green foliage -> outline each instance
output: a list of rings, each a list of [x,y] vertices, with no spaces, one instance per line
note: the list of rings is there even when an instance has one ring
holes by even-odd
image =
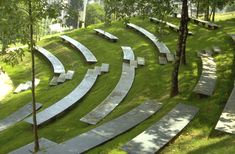
[[[172,4],[171,6],[171,1],[165,0],[119,0],[105,0],[104,3],[105,5],[106,21],[110,23],[113,15],[115,19],[122,19],[126,22],[128,22],[129,21],[131,17],[138,15],[139,16],[145,17],[156,16],[161,19],[172,12],[173,8]]]
[[[83,4],[83,0],[71,0],[69,6],[67,6],[67,10],[66,8],[68,15],[66,18],[66,23],[68,26],[72,26],[72,27],[76,28],[78,27],[77,23],[78,25],[78,19],[80,16],[79,12],[82,11]]]
[[[99,23],[104,22],[105,13],[103,7],[102,7],[97,3],[92,3],[94,4],[89,4],[87,7],[86,19],[85,24],[86,22],[86,26],[89,26],[90,25]]]

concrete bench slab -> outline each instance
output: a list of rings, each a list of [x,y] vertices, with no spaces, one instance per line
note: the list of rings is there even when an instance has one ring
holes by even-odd
[[[123,59],[127,61],[135,60],[135,57],[132,49],[130,48],[132,47],[125,46],[120,47],[122,48],[123,54]]]
[[[55,74],[65,73],[65,70],[63,65],[58,58],[45,49],[39,46],[36,46],[34,47],[36,51],[37,51],[41,54],[51,63]]]
[[[110,33],[103,31],[105,30],[98,29],[94,29],[94,31],[99,34],[100,34],[106,38],[107,38],[112,41],[115,42],[118,40],[118,37],[117,37]]]
[[[96,72],[93,70],[95,69],[89,69],[80,84],[71,92],[66,96],[54,104],[45,109],[37,114],[37,119],[38,125],[41,125],[45,123],[54,118],[60,114],[64,112],[75,104],[86,95],[96,82],[98,75],[99,74],[93,72]],[[33,124],[33,120],[32,117],[30,117],[24,120],[25,121],[28,123]],[[92,70],[93,73],[91,73],[90,74],[90,70]]]
[[[179,26],[173,24],[162,20],[156,19],[158,18],[151,17],[149,18],[151,22],[157,23],[161,23],[164,24],[171,29],[177,32],[179,32]],[[190,31],[188,31],[188,35],[192,35],[194,34]]]
[[[157,122],[151,126],[143,132],[124,145],[123,148],[125,151],[131,154],[153,154],[157,152],[181,132],[194,117],[198,111],[198,109],[194,107],[187,105],[181,104],[179,104],[166,115]]]
[[[206,21],[199,19],[194,18],[190,18],[190,20],[197,24],[200,24],[206,27],[207,28],[212,29],[216,29],[220,28],[220,26],[214,23],[207,21]]]
[[[108,122],[100,126],[80,135],[69,140],[58,145],[48,149],[48,150],[45,152],[49,154],[54,153],[61,153],[60,151],[68,153],[83,153],[101,144],[106,142],[119,135],[127,131],[140,123],[148,118],[159,110],[161,106],[161,104],[156,102],[150,101],[146,101],[146,102],[140,105],[128,112],[115,119]]]
[[[157,37],[148,31],[143,28],[131,23],[128,23],[127,26],[128,27],[133,29],[139,32],[145,36],[150,40],[152,41],[154,45],[158,48],[160,54],[164,54],[164,55],[168,53],[170,53],[170,51],[166,45],[162,42],[159,41]]]
[[[106,99],[100,104],[90,112],[86,115],[79,120],[90,124],[96,124],[106,116],[114,110],[116,106],[118,106],[128,93],[134,81],[135,73],[135,68],[130,66],[129,64],[124,62],[122,66],[122,74],[120,79],[117,85],[116,86]]]
[[[201,57],[202,61],[202,73],[198,82],[193,91],[196,93],[208,96],[212,96],[216,85],[216,78],[217,80],[216,71],[216,63],[214,61],[213,57],[205,56],[203,56]]]
[[[228,100],[220,117],[215,127],[215,129],[220,131],[228,133],[235,134],[235,88],[233,88],[233,89]]]
[[[8,154],[32,154],[34,150],[34,142],[33,142],[29,144],[13,151]],[[56,143],[44,138],[40,138],[39,141],[40,148],[40,152],[46,151],[46,149],[50,148],[48,147],[52,147],[58,144]]]
[[[97,60],[95,56],[93,54],[89,49],[79,42],[65,35],[63,35],[59,37],[61,37],[61,38],[67,42],[68,42],[78,49],[83,55],[85,58],[87,62],[93,63],[97,62]]]
[[[4,119],[0,120],[0,131],[2,131],[15,124],[20,121],[21,121],[32,113],[32,103],[30,103],[26,104],[26,105],[22,107],[18,110],[10,115]],[[37,110],[41,108],[42,106],[42,104],[38,103],[36,103],[36,108]]]

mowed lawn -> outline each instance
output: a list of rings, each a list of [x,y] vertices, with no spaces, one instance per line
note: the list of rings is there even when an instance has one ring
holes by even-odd
[[[102,63],[106,63],[110,64],[110,72],[99,76],[96,83],[89,93],[70,110],[53,121],[45,125],[39,129],[40,136],[51,140],[60,143],[98,126],[91,126],[78,120],[94,108],[106,98],[116,85],[121,75],[122,63],[122,53],[121,46],[129,46],[133,48],[136,57],[144,57],[146,61],[146,65],[137,69],[134,83],[128,95],[122,103],[110,114],[97,125],[100,125],[117,117],[149,99],[153,99],[163,103],[163,106],[160,111],[139,125],[127,132],[104,144],[87,152],[91,154],[96,153],[110,154],[125,153],[120,147],[128,141],[143,131],[170,111],[177,103],[186,103],[200,108],[199,112],[192,122],[186,127],[178,137],[164,148],[160,153],[175,154],[190,153],[195,154],[208,153],[235,153],[235,136],[213,130],[233,87],[235,66],[234,61],[235,44],[232,40],[226,33],[235,33],[235,15],[230,18],[225,20],[220,17],[217,23],[223,27],[217,30],[211,30],[189,23],[189,29],[195,34],[188,37],[187,54],[187,65],[181,67],[180,76],[180,94],[173,98],[169,98],[171,82],[172,63],[163,66],[158,64],[158,49],[145,37],[131,29],[127,29],[121,21],[114,22],[111,27],[106,27],[102,24],[89,27],[85,29],[71,31],[65,34],[79,41],[89,48],[99,60],[97,64],[88,64],[80,53],[65,43],[57,36],[48,38],[43,40],[38,43],[58,57],[64,65],[67,70],[74,70],[75,74],[74,79],[55,87],[49,87],[48,84],[53,75],[50,65],[42,56],[37,55],[36,62],[36,75],[41,81],[36,91],[37,95],[37,101],[43,104],[42,110],[56,102],[65,96],[75,88],[82,80],[88,68],[92,68]],[[214,96],[206,98],[200,98],[192,92],[198,80],[201,73],[201,61],[196,52],[206,48],[210,48],[214,45],[218,46],[223,50],[220,55],[215,56],[215,60],[217,65],[217,83]],[[9,152],[33,141],[32,127],[25,122],[21,122],[16,125],[4,131],[0,132],[0,153],[4,154]],[[130,21],[146,29],[155,34],[168,46],[171,52],[175,53],[176,49],[178,36],[176,32],[163,28],[164,34],[157,33],[159,27],[152,23],[148,19],[134,18]],[[31,101],[31,95],[30,90],[19,94],[11,94],[0,102],[0,119],[2,119],[22,106]],[[9,66],[0,62],[13,81],[15,87],[20,83],[30,80],[30,53],[26,51],[24,59],[20,64],[14,67]],[[118,43],[113,43],[95,34],[93,28],[101,28],[119,37]],[[179,24],[179,20],[168,17],[167,21],[177,24]]]

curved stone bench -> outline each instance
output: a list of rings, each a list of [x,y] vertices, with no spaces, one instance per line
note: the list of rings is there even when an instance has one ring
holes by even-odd
[[[213,57],[209,56],[201,56],[202,62],[202,73],[200,78],[195,88],[194,87],[194,92],[200,94],[208,96],[214,95],[213,94],[215,88],[217,76],[216,75],[216,63],[214,61]]]
[[[115,36],[109,33],[104,31],[105,30],[98,29],[94,29],[94,31],[98,34],[100,34],[106,38],[107,38],[112,41],[115,42],[117,42],[118,38]]]
[[[79,135],[69,140],[45,150],[44,152],[49,154],[56,153],[66,154],[69,153],[83,153],[101,144],[106,142],[127,131],[139,124],[151,116],[155,113],[161,108],[161,104],[156,102],[150,101],[145,101],[147,102],[143,103],[130,111],[126,113],[115,119],[103,124],[100,126],[89,131]]]
[[[197,108],[187,105],[181,104],[179,104],[161,119],[147,129],[143,132],[124,145],[123,148],[127,153],[134,154],[153,154],[157,152],[181,132],[194,117],[198,111],[198,108]]]
[[[228,100],[220,117],[215,128],[217,130],[233,134],[235,134],[235,88],[233,88],[233,89]]]
[[[32,113],[32,103],[30,103],[26,104],[26,105],[22,107],[18,110],[10,115],[4,119],[0,120],[0,131],[2,131],[15,124],[20,121],[21,121]],[[42,104],[38,103],[36,103],[36,110],[40,109],[42,106]]]
[[[99,74],[101,74],[100,68],[98,67],[94,68],[96,69],[88,69],[88,70],[84,78],[78,86],[70,93],[62,99],[49,107],[38,113],[37,114],[37,119],[38,125],[41,125],[49,120],[54,118],[65,111],[80,100],[82,98],[85,96],[95,83]],[[27,123],[33,124],[33,120],[32,117],[30,117],[26,119],[23,121],[29,122]]]
[[[220,28],[220,26],[216,24],[211,22],[198,19],[194,18],[189,18],[190,20],[197,24],[201,24],[210,29],[216,29]]]
[[[118,83],[111,93],[108,96],[105,100],[90,112],[82,118],[79,120],[90,124],[96,124],[115,109],[115,107],[119,105],[128,93],[131,88],[134,81],[135,75],[135,67],[133,66],[131,66],[131,64],[127,62],[123,62],[122,68],[122,72],[121,77]],[[128,53],[128,59],[132,60],[134,58],[134,54],[131,48],[125,47],[121,49],[123,49],[124,57]]]
[[[63,65],[57,57],[56,57],[48,51],[45,49],[39,46],[36,46],[34,47],[36,51],[37,51],[41,54],[51,63],[55,74],[58,74],[65,73],[65,69]]]
[[[159,41],[157,37],[148,31],[143,28],[131,23],[128,23],[127,26],[128,27],[133,29],[139,32],[144,35],[154,43],[154,44],[158,49],[160,54],[162,54],[166,57],[168,61],[174,61],[174,59],[170,51],[166,45],[162,42]]]
[[[97,62],[97,59],[96,58],[90,50],[82,44],[75,40],[65,35],[61,35],[63,36],[60,36],[63,40],[71,44],[81,52],[85,58],[87,62],[89,62],[93,63]]]
[[[151,22],[158,23],[162,23],[166,25],[168,25],[166,26],[173,30],[177,32],[179,32],[179,26],[177,26],[171,23],[161,20],[158,19],[153,17],[151,17],[149,18]],[[190,35],[192,35],[194,34],[190,31],[188,31],[189,36]]]

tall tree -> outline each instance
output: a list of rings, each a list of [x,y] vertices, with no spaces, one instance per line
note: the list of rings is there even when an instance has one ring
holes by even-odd
[[[0,37],[0,41],[5,47],[13,43],[17,43],[28,44],[29,50],[31,52],[32,68],[32,101],[33,119],[34,125],[33,123],[34,141],[34,152],[37,152],[39,150],[38,133],[37,129],[36,110],[35,86],[35,60],[34,47],[36,42],[37,30],[33,27],[36,27],[42,20],[42,19],[47,17],[50,18],[58,17],[60,9],[62,6],[60,1],[53,3],[49,5],[47,0],[5,0],[0,2],[0,16],[4,18],[0,18],[0,26],[1,24],[0,32],[3,36]],[[11,55],[14,57],[18,54],[7,54],[6,60],[9,60],[11,64],[12,59]]]
[[[185,34],[187,34],[187,30],[188,16],[188,7],[187,0],[182,0],[182,9],[181,14],[180,29],[178,41],[178,47],[176,53],[176,59],[174,63],[174,66],[172,74],[172,83],[170,96],[172,97],[177,95],[179,92],[178,81],[178,77],[180,66],[182,54],[183,51],[185,50],[186,44]]]

